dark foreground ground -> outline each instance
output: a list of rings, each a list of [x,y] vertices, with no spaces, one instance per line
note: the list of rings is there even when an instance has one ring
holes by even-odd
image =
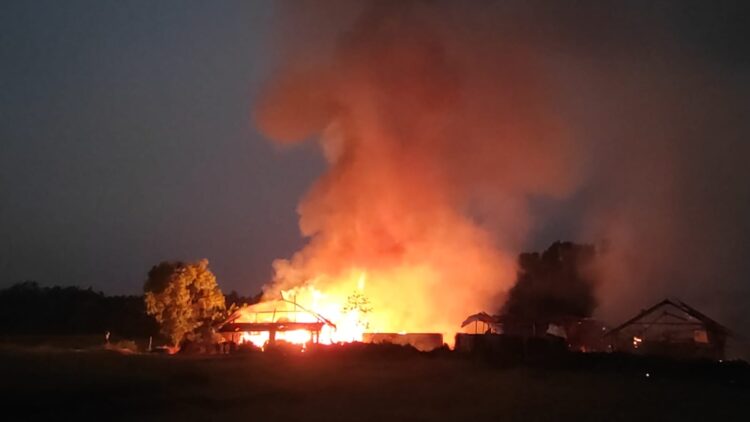
[[[265,353],[238,354],[229,356],[186,356],[130,355],[107,351],[67,351],[5,347],[0,349],[0,390],[4,416],[13,415],[9,420],[222,420],[253,421],[409,420],[597,421],[750,420],[750,389],[743,374],[734,377],[733,370],[685,366],[673,367],[648,363],[628,364],[626,368],[608,363],[569,364],[552,368],[522,366],[504,367],[464,358],[445,352],[427,355],[404,349],[367,349],[362,347],[289,356]],[[735,370],[745,373],[747,368],[740,366]]]

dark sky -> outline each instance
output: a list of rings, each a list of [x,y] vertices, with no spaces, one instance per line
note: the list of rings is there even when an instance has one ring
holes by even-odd
[[[115,293],[139,292],[147,270],[160,260],[209,258],[223,289],[254,293],[271,276],[271,260],[292,254],[301,244],[297,226],[296,203],[323,166],[319,155],[311,146],[285,151],[260,137],[251,121],[252,103],[273,52],[266,49],[264,39],[273,5],[268,1],[93,1],[7,1],[0,3],[0,286],[31,278],[45,284],[76,284]]]

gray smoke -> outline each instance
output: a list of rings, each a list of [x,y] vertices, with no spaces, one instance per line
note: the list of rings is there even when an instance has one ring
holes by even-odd
[[[539,249],[555,239],[543,238],[550,221],[567,228],[577,240],[607,244],[607,252],[599,260],[598,315],[614,323],[665,296],[677,296],[736,329],[749,324],[750,214],[750,63],[748,14],[730,2],[641,2],[437,1],[281,1],[273,44],[279,52],[266,97],[258,106],[257,121],[268,135],[283,142],[297,142],[334,129],[345,133],[343,146],[327,140],[326,152],[334,161],[372,121],[357,121],[363,94],[377,106],[378,130],[387,129],[392,145],[380,155],[411,153],[429,174],[424,180],[441,182],[439,188],[406,177],[407,197],[435,188],[440,193],[439,203],[462,214],[491,235],[503,256],[514,256],[526,248]],[[313,237],[327,230],[325,219],[309,210],[321,206],[312,192],[302,207],[303,230]],[[409,208],[407,217],[420,218],[415,208]],[[509,289],[508,280],[502,280],[502,291]]]

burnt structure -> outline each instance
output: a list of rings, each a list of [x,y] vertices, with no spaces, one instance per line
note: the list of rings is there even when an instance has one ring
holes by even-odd
[[[493,316],[483,312],[467,317],[461,326],[467,331],[456,335],[456,351],[470,352],[482,348],[496,349],[500,347],[510,347],[516,342],[524,344],[530,341],[535,344],[545,344],[562,345],[566,350],[581,352],[602,352],[610,350],[609,345],[603,335],[607,329],[604,324],[594,319],[571,316],[561,316],[553,319],[537,320],[527,319],[509,315]]]
[[[616,351],[647,355],[657,355],[688,359],[701,358],[723,360],[726,341],[731,334],[728,329],[694,308],[678,300],[665,299],[653,306],[640,312],[639,314],[606,333]]]
[[[242,322],[238,323],[227,323],[221,326],[219,332],[228,340],[237,343],[243,333],[250,332],[254,333],[265,332],[269,332],[269,344],[274,344],[276,341],[276,334],[280,332],[304,330],[310,332],[312,336],[312,342],[317,343],[320,332],[325,324],[322,322],[271,322],[267,323]]]
[[[326,324],[335,328],[335,324],[318,314],[308,310],[296,303],[284,300],[265,302],[241,308],[230,316],[217,330],[227,342],[238,344],[242,342],[243,335],[252,334],[267,333],[267,344],[274,345],[277,340],[277,334],[287,332],[305,331],[310,333],[310,339],[312,343],[318,343],[321,331]]]

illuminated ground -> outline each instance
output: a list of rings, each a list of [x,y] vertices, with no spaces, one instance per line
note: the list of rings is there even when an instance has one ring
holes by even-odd
[[[621,373],[606,371],[515,368],[501,369],[448,356],[427,357],[412,353],[330,353],[289,357],[261,353],[213,357],[122,355],[112,352],[77,352],[33,351],[7,348],[0,351],[1,388],[5,412],[21,412],[21,419],[44,419],[76,416],[81,419],[240,420],[509,420],[624,420],[740,420],[750,398],[750,389],[723,381],[665,378],[655,374],[647,378],[636,371]]]

